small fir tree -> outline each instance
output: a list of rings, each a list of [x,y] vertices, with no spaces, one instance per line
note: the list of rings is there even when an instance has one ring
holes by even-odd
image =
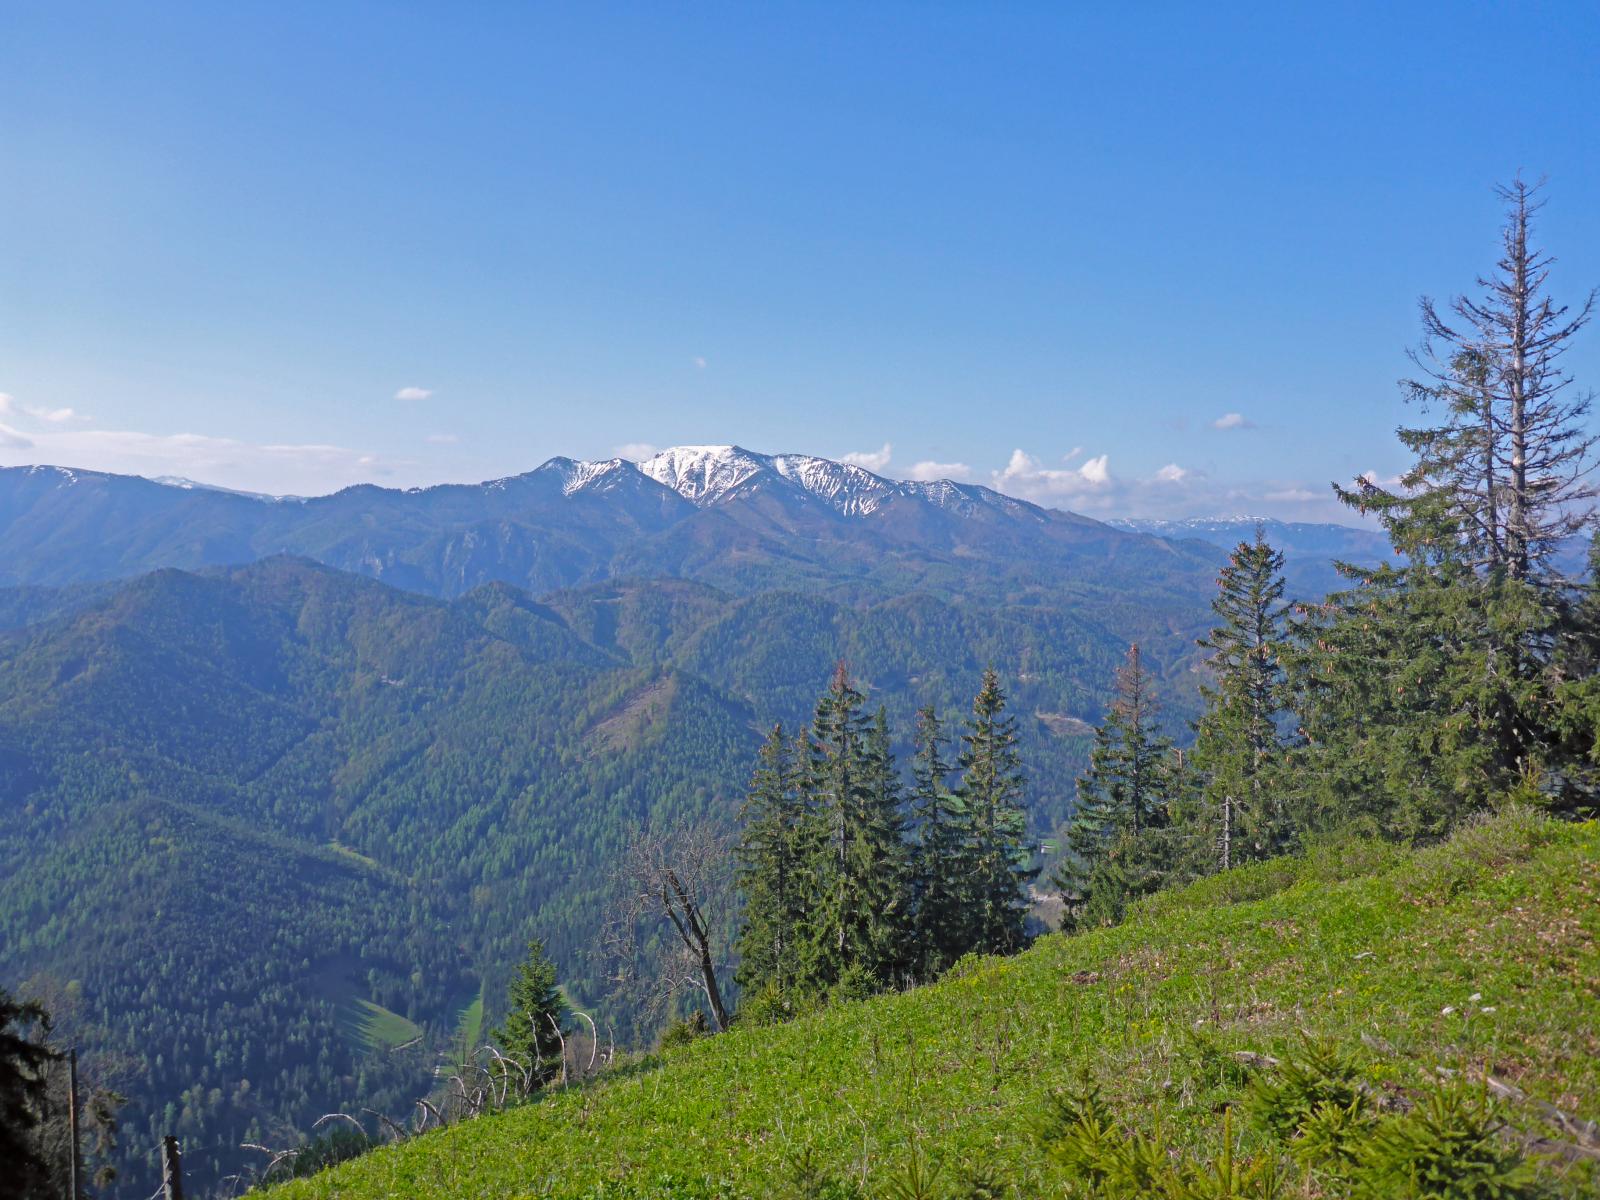
[[[1144,666],[1139,647],[1134,644],[1115,677],[1115,697],[1103,723],[1097,728],[1088,771],[1078,780],[1077,806],[1067,832],[1065,853],[1054,880],[1064,899],[1063,927],[1068,929],[1118,920],[1130,900],[1161,887],[1171,870],[1175,856],[1168,826],[1171,802],[1178,786],[1171,740],[1160,733],[1153,681]]]
[[[559,990],[556,966],[548,957],[542,940],[535,938],[528,943],[527,954],[508,990],[506,1014],[502,1026],[491,1035],[499,1044],[501,1051],[529,1068],[531,1087],[541,1086],[560,1072],[562,1047],[558,1029],[564,1029],[569,1013],[568,1005]]]

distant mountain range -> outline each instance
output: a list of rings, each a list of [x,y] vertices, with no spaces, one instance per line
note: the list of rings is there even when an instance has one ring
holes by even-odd
[[[1160,519],[1110,519],[1106,523],[1116,528],[1168,539],[1193,539],[1231,550],[1240,542],[1253,540],[1258,526],[1268,541],[1289,559],[1316,558],[1326,560],[1337,559],[1365,564],[1389,557],[1392,550],[1383,531],[1329,523],[1288,522],[1266,517],[1237,516],[1216,518]]]
[[[1074,514],[1050,510],[972,484],[896,482],[851,465],[800,455],[760,455],[735,447],[685,447],[664,452],[642,463],[555,458],[527,473],[477,484],[399,490],[363,485],[318,498],[272,498],[67,468],[33,467],[0,469],[0,586],[65,584],[127,577],[162,567],[189,569],[243,563],[286,552],[427,594],[451,597],[496,580],[539,592],[620,577],[689,578],[743,594],[783,586],[839,589],[882,597],[917,589],[960,593],[977,586],[1128,587],[1189,593],[1207,585],[1219,558],[1211,547],[1132,534]]]
[[[644,461],[551,459],[531,472],[476,484],[398,490],[364,484],[315,498],[263,496],[168,478],[156,480],[51,466],[0,468],[0,586],[53,585],[124,578],[162,567],[196,569],[291,553],[417,591],[449,598],[495,580],[540,592],[620,577],[685,577],[742,593],[779,586],[846,587],[877,598],[916,589],[961,593],[978,584],[1189,591],[1209,587],[1222,550],[1253,533],[1254,519],[1104,522],[1035,505],[971,483],[895,481],[853,465],[800,454],[764,455],[731,445],[672,448]],[[1387,551],[1380,533],[1341,526],[1268,521],[1268,531],[1310,588],[1329,586],[1333,557],[1373,558]]]

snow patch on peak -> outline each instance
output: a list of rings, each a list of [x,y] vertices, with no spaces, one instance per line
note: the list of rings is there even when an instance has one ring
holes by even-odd
[[[78,475],[73,469],[50,465],[31,465],[26,468],[27,473],[31,475],[41,473],[53,473],[59,477],[63,485],[71,485],[78,482]]]
[[[823,503],[843,516],[868,516],[897,498],[913,498],[966,517],[986,507],[1017,517],[1041,518],[1038,509],[983,487],[946,480],[902,481],[890,479],[857,465],[804,454],[762,455],[735,445],[685,445],[663,450],[635,465],[622,458],[589,463],[554,458],[545,467],[562,471],[565,495],[602,485],[618,470],[633,470],[672,490],[701,509],[756,490],[772,489]]]
[[[637,465],[643,474],[672,489],[692,502],[702,505],[715,502],[771,466],[771,459],[733,446],[682,446],[667,449]]]
[[[620,458],[613,458],[608,460],[575,462],[567,459],[563,475],[562,493],[567,496],[599,484],[607,478],[619,471],[630,469],[633,465]]]
[[[773,457],[772,466],[780,476],[798,485],[809,493],[828,501],[846,515],[868,515],[900,490],[901,486],[858,466],[805,455],[787,454]]]

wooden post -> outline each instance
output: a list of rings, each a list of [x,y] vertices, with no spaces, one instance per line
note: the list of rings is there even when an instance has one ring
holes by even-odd
[[[69,1200],[79,1200],[81,1195],[80,1186],[81,1165],[79,1123],[79,1109],[77,1056],[76,1047],[69,1049],[69,1132],[71,1147],[69,1182]]]
[[[177,1140],[174,1136],[168,1135],[163,1138],[162,1149],[162,1190],[164,1200],[183,1200],[183,1194],[181,1178],[181,1157]]]

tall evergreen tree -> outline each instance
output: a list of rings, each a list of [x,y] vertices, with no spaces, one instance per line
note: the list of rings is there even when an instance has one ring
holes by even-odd
[[[45,1195],[50,1172],[38,1149],[37,1134],[45,1115],[46,1093],[45,1069],[57,1055],[40,1039],[29,1034],[49,1032],[48,1017],[37,1003],[16,1001],[4,988],[0,988],[0,1165],[0,1197]]]
[[[912,766],[911,817],[915,831],[911,872],[915,919],[914,971],[925,981],[943,972],[973,944],[970,905],[973,876],[973,841],[969,811],[962,797],[948,785],[955,766],[945,757],[949,739],[933,706],[918,710],[915,737],[915,755]]]
[[[1115,696],[1103,723],[1097,728],[1088,771],[1077,781],[1077,806],[1067,832],[1065,853],[1054,879],[1064,901],[1063,926],[1070,929],[1119,919],[1128,902],[1163,885],[1175,857],[1168,831],[1170,805],[1177,786],[1171,740],[1160,732],[1153,684],[1136,643],[1115,675]]]
[[[1006,953],[1021,948],[1025,939],[1025,918],[1029,907],[1028,884],[1038,875],[1027,839],[1027,816],[1022,804],[1024,783],[1014,717],[1005,712],[1005,700],[993,667],[986,670],[963,735],[959,764],[962,774],[959,793],[970,835],[971,883],[971,949],[986,953]]]
[[[560,1072],[562,1051],[559,1030],[565,1026],[570,1009],[559,989],[556,966],[548,957],[542,940],[535,938],[528,943],[526,956],[508,990],[506,1013],[501,1026],[492,1034],[502,1052],[517,1060],[529,1069],[528,1086],[540,1087]]]
[[[815,902],[807,926],[807,959],[818,987],[842,987],[851,992],[871,990],[892,983],[899,966],[907,911],[898,789],[892,787],[893,765],[881,723],[874,723],[862,714],[864,699],[841,662],[817,706],[807,743],[802,783],[806,800],[818,823]]]
[[[880,705],[872,720],[867,739],[868,790],[864,826],[869,835],[864,838],[865,870],[874,881],[873,892],[885,906],[874,931],[873,972],[885,985],[903,981],[910,974],[914,931],[914,909],[912,900],[909,847],[904,795],[893,751],[886,709]]]
[[[1500,192],[1508,205],[1500,261],[1475,298],[1457,298],[1446,315],[1423,301],[1424,345],[1415,357],[1423,372],[1403,387],[1435,419],[1398,432],[1415,459],[1394,490],[1364,479],[1336,492],[1348,505],[1378,516],[1400,561],[1371,568],[1344,567],[1352,586],[1311,611],[1302,628],[1294,685],[1308,740],[1302,763],[1324,819],[1349,819],[1351,800],[1401,836],[1434,836],[1496,794],[1567,787],[1583,773],[1570,771],[1564,741],[1557,733],[1561,707],[1558,652],[1573,590],[1554,568],[1554,550],[1590,519],[1594,436],[1587,430],[1588,397],[1571,395],[1559,359],[1592,315],[1594,293],[1573,313],[1544,293],[1550,260],[1530,242],[1535,191],[1520,181]]]
[[[1192,761],[1200,779],[1200,832],[1213,850],[1212,864],[1223,870],[1243,860],[1282,852],[1290,840],[1289,819],[1281,796],[1273,793],[1274,775],[1281,764],[1284,746],[1280,725],[1286,702],[1283,665],[1285,604],[1282,555],[1268,544],[1259,525],[1253,542],[1240,542],[1220,574],[1213,610],[1221,623],[1197,643],[1209,652],[1213,682],[1201,689],[1206,708],[1197,725]]]
[[[767,991],[784,1003],[802,974],[801,935],[807,912],[807,814],[796,781],[792,749],[781,724],[776,724],[765,740],[741,815],[742,831],[736,854],[738,865],[737,882],[744,899],[743,923],[735,945],[740,958],[737,979],[749,995]]]

